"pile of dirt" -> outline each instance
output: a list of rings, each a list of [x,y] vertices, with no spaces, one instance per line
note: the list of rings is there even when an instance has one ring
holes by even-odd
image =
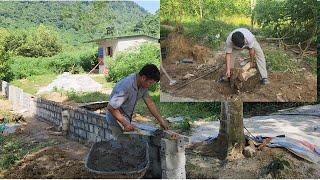
[[[186,169],[187,173],[187,178],[218,178],[222,179],[226,178],[237,179],[247,178],[245,179],[270,178],[320,178],[320,166],[317,164],[310,163],[296,156],[284,149],[276,148],[270,148],[265,147],[261,151],[257,151],[256,157],[244,158],[231,161],[220,160],[214,157],[202,156],[191,151],[187,151]],[[284,168],[283,170],[279,170],[278,173],[272,174],[273,170],[278,171],[275,169],[270,169],[270,164],[276,161],[277,158],[288,162],[289,166]]]
[[[4,178],[12,178],[17,179],[15,178],[21,179],[30,178],[107,178],[90,172],[85,168],[84,163],[85,162],[72,158],[72,155],[58,147],[47,147],[27,156],[10,169],[4,173]]]
[[[71,91],[82,92],[90,92],[101,91],[103,86],[94,80],[89,76],[85,74],[76,74],[64,73],[64,74],[57,76],[57,78],[47,86],[39,89],[38,94],[42,93],[51,92],[57,90]]]
[[[210,48],[204,47],[206,46],[201,46],[193,43],[182,35],[183,34],[176,32],[174,32],[169,34],[165,41],[161,41],[161,46],[162,48],[166,48],[167,52],[167,55],[165,60],[167,64],[168,63],[175,64],[175,63],[180,61],[183,59],[192,59],[192,60],[197,62],[198,63],[209,63],[207,62],[214,63],[211,61],[215,60],[214,56]]]

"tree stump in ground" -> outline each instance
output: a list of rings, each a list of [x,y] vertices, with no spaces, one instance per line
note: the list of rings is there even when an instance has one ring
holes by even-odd
[[[218,137],[211,142],[206,144],[203,144],[195,149],[200,152],[199,153],[204,155],[217,157],[221,159],[236,159],[240,157],[243,157],[242,153],[245,143],[245,139],[243,129],[244,128],[243,121],[243,102],[239,99],[234,99],[229,102],[221,102],[221,114],[220,127]]]
[[[257,72],[256,68],[250,68],[250,62],[249,62],[242,67],[240,68],[232,68],[231,71],[230,84],[231,88],[237,92],[237,93],[242,89],[243,85],[243,83],[247,81],[250,77],[254,76]]]

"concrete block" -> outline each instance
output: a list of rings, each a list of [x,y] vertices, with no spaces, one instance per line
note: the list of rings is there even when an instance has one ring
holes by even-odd
[[[185,165],[186,161],[185,152],[183,146],[182,148],[180,147],[182,142],[178,140],[161,139],[160,145],[161,144],[160,152],[161,164],[162,174],[162,178],[177,179],[182,179],[186,178]]]
[[[169,154],[162,156],[161,157],[161,169],[172,170],[178,169],[184,167],[185,167],[186,160],[185,153],[178,153],[176,154]]]
[[[89,126],[89,132],[91,132],[91,134],[94,130],[94,126],[92,124],[88,124]]]
[[[104,133],[104,129],[103,128],[99,128],[98,135],[103,138],[105,137]]]
[[[80,127],[83,129],[85,129],[85,124],[82,120],[80,123]]]
[[[180,143],[183,143],[178,141],[180,140],[173,140],[165,139],[161,139],[160,143],[161,147],[161,151],[163,151],[163,153],[168,154],[174,154],[180,152],[184,152],[184,149],[183,144]]]
[[[92,133],[88,132],[87,133],[87,138],[89,142],[96,142],[96,135]]]
[[[109,140],[113,139],[112,131],[108,129],[104,129],[104,138],[105,140]]]
[[[70,132],[73,133],[74,133],[75,129],[74,130],[74,126],[71,125],[70,128]]]
[[[101,127],[103,127],[103,120],[101,119],[97,119],[97,125]]]
[[[80,137],[85,138],[86,138],[86,131],[85,131],[81,129],[79,129],[79,133]]]
[[[103,128],[108,129],[108,127],[109,127],[107,122],[103,120],[102,119]]]
[[[97,119],[95,117],[91,117],[92,121],[92,125],[93,124],[97,125]]]
[[[98,137],[99,133],[100,127],[96,126],[94,126],[94,135],[95,133]]]
[[[88,116],[85,114],[83,114],[83,121],[88,122]]]
[[[70,118],[74,119],[75,117],[75,112],[73,110],[69,110]]]
[[[186,179],[186,174],[184,170],[183,169],[182,167],[181,169],[173,170],[162,170],[162,179]]]
[[[113,136],[116,137],[118,137],[121,133],[122,135],[122,129],[119,127],[115,125],[111,124],[110,123],[108,129],[111,131]]]

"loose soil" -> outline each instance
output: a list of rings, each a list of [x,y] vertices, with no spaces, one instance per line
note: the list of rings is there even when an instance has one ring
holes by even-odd
[[[182,35],[177,33],[170,33],[167,38],[161,42],[161,46],[167,48],[167,57],[161,61],[163,66],[171,77],[179,82],[176,84],[171,86],[168,79],[162,71],[161,74],[161,91],[169,94],[175,97],[191,98],[200,101],[221,101],[236,97],[238,97],[247,102],[312,102],[316,101],[317,89],[317,77],[304,68],[295,73],[283,72],[268,72],[270,84],[261,86],[258,74],[252,77],[246,82],[243,84],[243,88],[238,92],[231,88],[229,82],[219,83],[218,80],[224,73],[224,54],[222,51],[216,52],[206,47],[192,43]],[[181,88],[177,89],[180,86],[204,74],[213,68],[217,68],[217,70],[204,77],[193,82]],[[194,59],[192,64],[179,62],[183,59]],[[184,76],[189,73],[195,75],[189,79],[184,80]],[[170,101],[170,99],[161,98],[161,102]]]
[[[225,179],[223,178],[231,179],[235,178],[240,179],[244,178],[246,179],[269,178],[314,178],[316,179],[320,177],[320,165],[316,164],[310,163],[296,156],[284,149],[276,148],[270,148],[264,147],[261,151],[257,151],[256,157],[247,158],[243,158],[231,161],[223,161],[213,157],[206,156],[202,156],[190,150],[186,152],[187,156],[186,164],[187,178],[193,179],[204,178],[214,178]],[[271,173],[267,173],[267,165],[273,161],[275,157],[282,157],[280,158],[289,162],[290,166],[280,171],[280,173],[275,176]]]

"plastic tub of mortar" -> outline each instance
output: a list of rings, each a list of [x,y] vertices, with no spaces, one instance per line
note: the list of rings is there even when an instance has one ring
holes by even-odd
[[[86,159],[85,165],[88,170],[94,173],[105,175],[106,178],[122,179],[129,178],[131,179],[136,178],[142,178],[145,174],[149,166],[149,148],[148,143],[144,140],[138,137],[126,136],[121,136],[116,139],[118,140],[103,141],[93,144],[88,155]]]

